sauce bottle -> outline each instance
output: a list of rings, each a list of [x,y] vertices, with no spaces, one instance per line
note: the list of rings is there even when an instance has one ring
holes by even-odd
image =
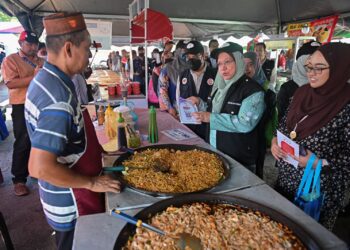
[[[105,120],[104,115],[104,110],[102,105],[100,105],[97,113],[98,123],[98,125],[103,125]]]
[[[127,141],[125,127],[125,121],[122,115],[122,113],[119,113],[118,124],[118,129],[117,134],[118,138],[117,139],[118,147],[117,147],[118,149],[127,147]]]

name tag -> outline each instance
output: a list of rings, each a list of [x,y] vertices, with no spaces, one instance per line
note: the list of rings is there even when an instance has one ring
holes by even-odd
[[[241,103],[231,102],[226,103],[229,105],[232,105],[241,106]]]

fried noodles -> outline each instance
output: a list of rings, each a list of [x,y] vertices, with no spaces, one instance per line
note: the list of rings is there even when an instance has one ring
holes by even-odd
[[[224,173],[223,162],[214,154],[195,149],[194,150],[186,151],[163,149],[148,149],[141,152],[136,152],[130,159],[123,162],[123,165],[127,167],[140,167],[140,169],[129,169],[128,174],[122,177],[132,186],[141,189],[153,192],[170,193],[181,193],[194,192],[213,187],[220,181]],[[165,166],[168,170],[165,172],[160,171],[154,166],[160,166]]]

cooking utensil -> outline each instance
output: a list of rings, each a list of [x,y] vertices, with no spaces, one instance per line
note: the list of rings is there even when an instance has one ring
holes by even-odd
[[[181,144],[160,144],[158,145],[154,145],[143,147],[138,148],[133,151],[140,152],[149,149],[165,149],[187,151],[195,149],[214,154],[221,160],[223,164],[224,172],[222,179],[216,184],[219,185],[230,176],[230,165],[227,159],[221,155],[209,149],[203,148],[198,146]],[[181,193],[168,193],[156,192],[150,191],[132,186],[128,181],[123,178],[123,174],[116,172],[117,178],[126,186],[136,191],[149,195],[157,197],[169,197],[186,194],[192,193],[203,192],[210,190],[215,186],[204,189],[195,192]],[[132,157],[132,153],[126,152],[118,157],[118,158],[114,163],[115,166],[119,166],[123,164],[124,161],[129,159]],[[172,173],[171,169],[170,170],[166,165],[163,170],[164,171],[160,171],[158,166],[158,171],[165,173],[169,172]],[[157,171],[157,167],[154,167],[154,170]]]
[[[186,246],[188,246],[193,250],[198,250],[202,249],[202,247],[200,239],[190,234],[186,233],[182,233],[178,235],[174,236],[171,236],[163,231],[149,224],[144,222],[141,220],[124,213],[118,210],[114,209],[115,210],[111,210],[111,215],[117,218],[121,219],[138,227],[143,227],[147,229],[157,233],[163,236],[164,236],[170,237],[175,240],[176,245],[181,249],[184,250]]]
[[[122,166],[110,166],[108,167],[104,167],[103,170],[105,172],[120,172],[127,171],[130,169],[146,169],[151,167],[146,167]],[[150,168],[152,168],[156,171],[166,173],[170,172],[170,167],[162,165],[155,165]]]
[[[187,195],[176,196],[172,198],[162,200],[144,209],[135,215],[141,220],[147,220],[161,212],[166,210],[169,206],[177,207],[198,202],[203,202],[209,204],[223,204],[238,205],[244,208],[248,208],[263,213],[271,218],[271,219],[289,227],[308,249],[323,249],[323,248],[312,234],[310,234],[305,225],[297,223],[285,215],[283,213],[258,202],[233,195],[209,194],[189,194]],[[127,223],[120,232],[115,242],[114,249],[117,250],[122,249],[128,241],[129,237],[135,235],[135,228]]]

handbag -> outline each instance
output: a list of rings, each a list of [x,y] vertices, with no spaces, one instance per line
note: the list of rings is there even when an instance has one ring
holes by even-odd
[[[295,198],[293,203],[296,205],[306,213],[317,221],[319,220],[320,216],[321,209],[324,199],[324,195],[320,189],[320,174],[322,166],[321,160],[319,160],[315,170],[312,168],[313,164],[316,159],[315,154],[312,154],[308,161],[300,184]]]

